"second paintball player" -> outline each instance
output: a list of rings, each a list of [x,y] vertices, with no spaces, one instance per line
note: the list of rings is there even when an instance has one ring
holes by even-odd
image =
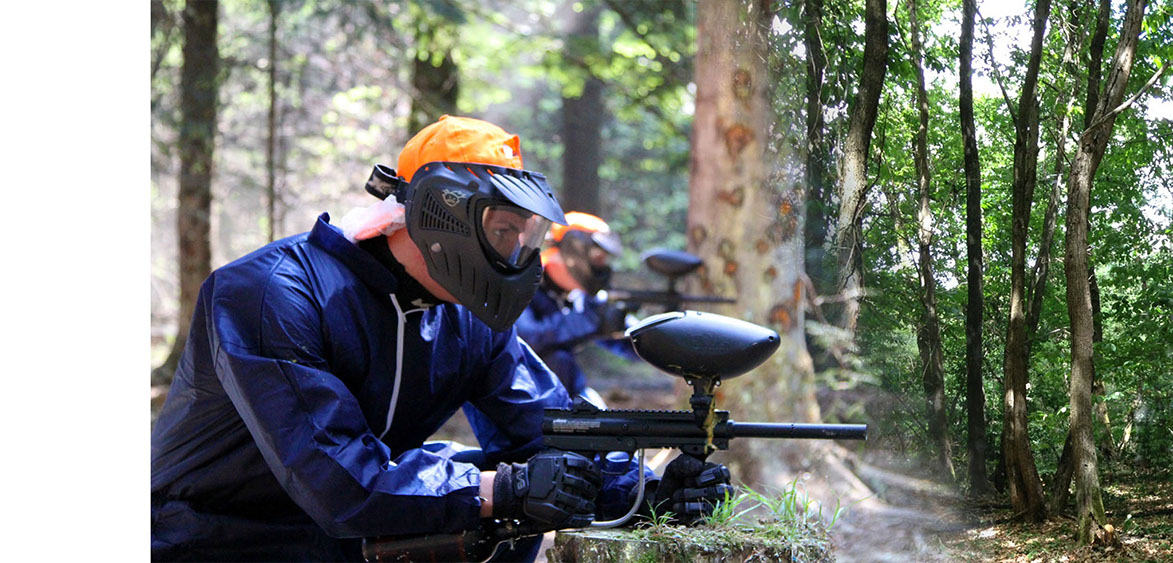
[[[638,359],[629,343],[618,338],[628,326],[628,313],[609,304],[598,293],[608,288],[612,271],[611,261],[622,254],[623,249],[616,233],[600,217],[580,212],[567,212],[567,225],[552,225],[547,246],[541,253],[544,273],[540,289],[515,325],[518,333],[557,375],[572,397],[583,396],[599,406],[604,406],[601,397],[590,387],[576,357],[581,347],[593,341],[609,351],[629,360]]]

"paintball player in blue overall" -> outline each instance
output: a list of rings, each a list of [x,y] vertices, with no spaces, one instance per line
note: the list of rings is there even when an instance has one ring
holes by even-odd
[[[235,560],[328,561],[361,560],[361,537],[444,533],[476,528],[482,518],[525,519],[552,529],[575,527],[628,507],[595,506],[605,498],[625,501],[636,469],[603,483],[595,460],[541,447],[542,409],[570,405],[566,390],[511,327],[535,292],[541,273],[537,250],[551,222],[566,220],[543,176],[523,169],[518,138],[484,121],[446,116],[413,136],[400,155],[397,171],[377,165],[366,189],[386,199],[350,214],[336,227],[324,213],[309,232],[272,243],[216,270],[202,285],[185,350],[164,406],[151,432],[151,548],[153,560]],[[469,419],[481,449],[426,440],[461,407]],[[533,560],[539,543],[534,540],[517,558]]]
[[[586,377],[576,358],[581,347],[592,342],[625,359],[638,360],[628,341],[616,338],[628,327],[628,315],[599,296],[599,291],[608,289],[612,270],[611,260],[620,256],[623,250],[618,237],[602,219],[590,214],[572,211],[565,214],[568,224],[552,226],[548,238],[548,246],[541,254],[544,270],[542,284],[529,306],[516,322],[517,332],[538,354],[550,369],[556,373],[572,397],[582,396],[602,407],[604,403],[595,390],[588,386]]]

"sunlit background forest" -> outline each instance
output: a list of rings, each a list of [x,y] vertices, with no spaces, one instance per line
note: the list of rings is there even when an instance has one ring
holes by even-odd
[[[847,561],[911,553],[921,559],[1057,560],[1062,557],[1154,560],[1173,554],[1173,176],[1173,4],[1149,1],[1138,24],[1128,25],[1133,2],[977,2],[972,28],[966,25],[969,0],[800,0],[777,2],[654,0],[357,2],[334,0],[202,0],[216,15],[210,42],[184,56],[196,19],[183,0],[152,0],[150,7],[150,316],[152,405],[161,404],[195,295],[182,286],[272,240],[307,231],[323,211],[335,218],[372,201],[362,187],[375,162],[394,166],[399,149],[416,130],[444,114],[481,117],[521,136],[525,167],[546,174],[565,208],[605,217],[625,243],[616,283],[647,288],[662,283],[639,259],[654,246],[688,250],[705,259],[706,269],[687,283],[691,292],[738,296],[739,305],[698,308],[798,330],[799,368],[752,376],[775,387],[765,407],[729,393],[734,418],[808,418],[873,425],[867,444],[841,444],[843,463],[859,480],[827,488],[848,500],[922,509],[922,519],[868,520],[865,503],[849,509],[836,545]],[[746,133],[721,120],[717,137],[702,132],[709,108],[716,86],[702,78],[722,71],[700,46],[723,41],[735,52],[749,42],[709,20],[712,3],[765,23],[767,52],[751,89],[765,100],[771,123],[747,123]],[[704,159],[735,159],[744,146],[769,145],[758,161],[779,160],[795,183],[779,206],[763,204],[759,212],[795,215],[780,238],[736,231],[719,206],[739,207],[766,184],[716,184],[716,199],[703,199]],[[782,313],[754,300],[745,281],[725,282],[721,274],[770,260],[789,268],[796,296]],[[1096,487],[1091,535],[1083,535],[1083,476],[1074,474],[1073,404],[1089,419]],[[695,235],[698,227],[729,231],[733,244],[772,257],[774,245],[800,250],[788,261],[729,253]],[[659,377],[587,352],[587,375],[600,382]],[[1086,334],[1093,370],[1073,365],[1073,348]],[[1078,191],[1079,164],[1095,160],[1089,189]],[[185,83],[210,87],[211,104],[184,92]],[[769,464],[741,462],[744,476],[773,472]],[[1074,271],[1090,299],[1068,289]],[[1122,50],[1135,52],[1121,81]],[[793,462],[783,482],[804,471]]]

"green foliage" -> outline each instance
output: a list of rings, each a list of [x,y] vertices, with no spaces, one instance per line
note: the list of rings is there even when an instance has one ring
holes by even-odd
[[[1172,190],[1169,185],[1171,122],[1146,117],[1144,106],[1168,98],[1169,88],[1160,83],[1131,110],[1122,113],[1093,187],[1090,245],[1103,307],[1104,342],[1096,347],[1096,376],[1102,384],[1113,439],[1131,461],[1154,465],[1173,461],[1168,394],[1173,375],[1170,366],[1173,318],[1167,305],[1173,286]],[[867,294],[857,336],[863,371],[875,374],[878,384],[895,395],[892,417],[879,421],[882,433],[891,435],[911,457],[921,456],[926,430],[916,333],[920,314],[915,267],[916,197],[911,147],[917,122],[908,66],[898,62],[890,67],[874,138],[872,172],[875,182],[864,223]],[[965,437],[964,388],[966,273],[963,184],[955,82],[947,67],[929,86],[930,116],[929,138],[936,234],[933,248],[946,371],[947,405],[957,464],[963,464]],[[1015,129],[1000,91],[978,91],[975,101],[983,184],[983,246],[985,253],[983,346],[990,468],[996,462],[1001,424],[1001,370],[1009,304],[1010,220],[1010,182]],[[1041,318],[1031,357],[1028,407],[1032,447],[1042,474],[1053,472],[1067,431],[1069,399],[1066,380],[1070,367],[1063,258],[1065,204],[1061,204]],[[1055,29],[1064,9],[1052,16],[1040,80],[1041,148],[1028,245],[1028,269],[1038,257],[1044,212],[1055,175],[1055,137],[1062,111],[1072,110],[1073,125],[1066,154],[1070,160],[1082,123],[1086,68],[1072,78],[1059,63],[1065,42]],[[985,29],[979,24],[975,40],[976,81],[993,79],[984,38],[987,29],[996,34],[995,45],[1011,45],[1009,64],[1000,60],[997,70],[1015,104],[1026,47],[1008,39],[1029,28],[1029,18],[1015,15]],[[1170,54],[1169,7],[1160,5],[1149,14],[1129,92],[1137,92]],[[925,40],[931,70],[937,60],[956,60],[956,41],[932,24]],[[927,17],[945,16],[956,7],[930,4]],[[1110,37],[1105,53],[1105,67],[1110,60],[1115,39]],[[1068,169],[1065,162],[1060,178],[1065,188]],[[1109,28],[1117,34],[1119,19],[1114,19]]]
[[[650,540],[662,543],[679,543],[706,551],[713,545],[722,553],[736,552],[747,548],[772,560],[779,556],[789,561],[822,561],[830,548],[830,530],[846,510],[837,500],[834,509],[826,513],[822,504],[808,496],[799,480],[795,478],[782,492],[759,492],[747,487],[737,487],[733,495],[729,495],[715,507],[713,514],[696,526],[684,527],[671,524],[672,513],[657,514],[653,510],[650,520],[631,530],[623,530],[618,533],[626,539]]]
[[[758,492],[746,487],[745,494],[748,499],[756,501],[758,506],[767,510],[768,520],[781,524],[784,528],[794,530],[800,534],[807,530],[818,529],[830,530],[846,510],[837,498],[834,508],[829,516],[824,513],[824,505],[807,494],[797,476],[783,491],[773,494]]]
[[[751,511],[753,507],[739,511],[738,507],[751,497],[741,492],[736,492],[733,494],[726,492],[724,499],[715,506],[713,512],[702,520],[704,524],[714,526],[729,525],[739,520]]]
[[[393,165],[408,132],[412,61],[450,50],[460,76],[459,112],[492,120],[521,136],[526,167],[544,172],[556,187],[562,185],[561,105],[563,96],[576,96],[591,77],[605,84],[600,175],[602,211],[629,250],[617,266],[626,285],[654,285],[643,276],[638,254],[655,246],[684,248],[696,51],[694,2],[504,0],[356,3],[337,0],[282,0],[279,4],[277,61],[268,60],[268,3],[257,0],[224,0],[220,17],[220,49],[224,59],[214,173],[213,266],[221,265],[265,243],[268,220],[265,209],[268,70],[276,68],[278,105],[278,237],[306,231],[320,212],[330,211],[335,221],[350,208],[371,203],[360,187],[374,162]],[[1096,346],[1096,365],[1114,440],[1126,460],[1154,465],[1173,462],[1173,246],[1173,124],[1169,117],[1173,72],[1168,71],[1119,118],[1093,188],[1090,245],[1102,302],[1103,342]],[[916,333],[920,312],[915,265],[915,173],[911,149],[917,124],[905,5],[890,3],[893,50],[872,145],[869,180],[874,184],[863,223],[866,296],[849,371],[864,372],[891,397],[889,414],[877,423],[907,457],[917,457],[926,431]],[[1025,59],[1030,8],[1026,6],[978,28],[975,39],[977,93],[975,104],[983,182],[984,316],[983,339],[990,465],[994,464],[1001,425],[1001,370],[1009,304],[1010,190],[1014,129],[998,79],[1015,105]],[[935,234],[932,250],[937,275],[950,433],[957,444],[965,444],[964,381],[966,274],[964,191],[956,77],[958,1],[922,2]],[[163,343],[175,332],[174,217],[176,186],[182,0],[164,0],[151,29],[152,340]],[[1069,352],[1061,216],[1031,364],[1029,398],[1031,442],[1043,474],[1053,470],[1067,425]],[[1069,11],[1054,9],[1040,76],[1041,152],[1028,241],[1028,265],[1038,256],[1045,207],[1056,169],[1055,135],[1060,117],[1069,111],[1075,125],[1066,140],[1069,159],[1083,121],[1088,41],[1082,40],[1075,77],[1059,64],[1066,41],[1056,30]],[[862,1],[826,1],[819,35],[828,61],[822,95],[828,146],[839,147],[845,135],[862,52]],[[805,122],[806,56],[802,2],[778,2],[770,63],[780,72],[771,94],[779,120],[775,133],[800,147]],[[1173,59],[1173,5],[1151,2],[1128,90],[1130,96]],[[573,10],[600,10],[598,40],[583,42],[567,57],[565,23]],[[1106,66],[1114,49],[1120,14],[1115,13],[1105,51]],[[723,506],[732,521],[739,503],[761,501],[739,495]],[[833,186],[838,151],[832,150],[828,183]],[[988,59],[987,34],[993,34],[994,59]]]
[[[653,506],[650,510],[649,520],[647,524],[651,534],[662,534],[666,532],[671,524],[675,515],[672,511],[666,511],[660,514]]]

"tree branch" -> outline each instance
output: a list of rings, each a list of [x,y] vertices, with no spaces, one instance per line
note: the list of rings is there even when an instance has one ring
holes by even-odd
[[[1105,124],[1117,115],[1125,110],[1129,107],[1142,95],[1150,88],[1154,85],[1157,80],[1165,70],[1166,66],[1162,65],[1153,75],[1144,86],[1130,98],[1115,108],[1106,113],[1093,123],[1079,135],[1081,140],[1087,135],[1095,129]]]

